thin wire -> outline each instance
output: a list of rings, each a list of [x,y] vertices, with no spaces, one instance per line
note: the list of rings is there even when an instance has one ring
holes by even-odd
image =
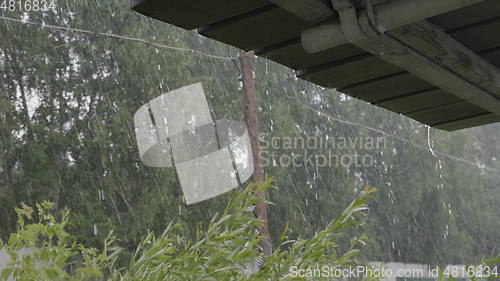
[[[46,28],[60,31],[64,31],[95,35],[136,42],[141,43],[163,49],[165,49],[186,52],[207,57],[217,59],[230,60],[234,60],[238,57],[226,56],[221,56],[205,53],[201,51],[192,49],[172,46],[167,45],[159,43],[148,41],[144,39],[124,36],[111,33],[107,33],[89,30],[74,28],[52,25],[42,24],[25,20],[13,18],[2,16],[0,16],[0,20],[1,19],[13,22],[21,23],[27,25],[32,25],[37,26],[42,28]]]
[[[303,103],[287,95],[283,95],[288,99],[308,109],[328,118],[344,124],[352,125],[364,128],[371,131],[393,138],[406,143],[415,147],[422,150],[428,150],[428,148],[423,145],[421,145],[414,143],[408,139],[389,133],[379,129],[375,128],[356,122],[345,120],[332,116],[329,114],[316,109],[309,105]],[[461,158],[442,152],[433,150],[436,155],[440,155],[444,157],[452,160],[461,162],[475,167],[482,170],[487,170],[493,172],[500,173],[500,170],[485,165],[481,165],[473,162],[469,160]]]

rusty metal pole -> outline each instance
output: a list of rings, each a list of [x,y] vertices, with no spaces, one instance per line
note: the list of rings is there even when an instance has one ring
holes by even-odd
[[[257,111],[253,61],[253,53],[248,53],[244,51],[241,51],[239,58],[241,69],[244,97],[244,111],[246,123],[252,148],[254,168],[253,181],[257,183],[263,182],[264,178],[260,158],[259,135],[259,125]],[[263,239],[261,246],[263,253],[267,256],[272,255],[272,247],[268,225],[268,212],[266,203],[257,203],[254,212],[255,217],[261,220],[262,224],[259,228],[259,232]],[[262,192],[256,196],[258,196],[265,199],[267,196],[266,192]]]

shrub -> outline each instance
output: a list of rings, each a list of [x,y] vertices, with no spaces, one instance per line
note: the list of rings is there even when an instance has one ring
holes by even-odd
[[[54,204],[47,202],[36,205],[36,219],[32,209],[24,205],[16,210],[19,217],[18,232],[12,234],[6,246],[12,260],[7,269],[3,270],[1,276],[4,281],[10,276],[16,280],[128,280],[132,281],[189,280],[308,280],[290,273],[290,268],[301,269],[315,268],[319,266],[342,267],[358,264],[359,248],[364,244],[365,236],[348,237],[346,230],[360,225],[367,209],[367,201],[375,190],[367,186],[340,216],[329,223],[324,230],[318,232],[310,239],[299,238],[295,240],[288,240],[288,227],[282,234],[271,256],[264,257],[259,249],[261,238],[256,230],[261,223],[252,214],[253,205],[262,200],[255,195],[271,186],[271,179],[259,185],[251,184],[243,191],[235,193],[222,214],[214,216],[204,229],[200,227],[194,240],[188,239],[186,233],[180,225],[171,223],[160,236],[148,233],[133,254],[128,264],[122,268],[117,268],[116,261],[121,249],[115,246],[115,237],[110,233],[101,251],[86,247],[73,241],[65,229],[70,211],[64,210],[58,220],[51,213]],[[348,247],[339,247],[342,239],[350,240]],[[30,249],[28,254],[18,254],[21,249]],[[261,261],[260,269],[256,270],[257,261]]]

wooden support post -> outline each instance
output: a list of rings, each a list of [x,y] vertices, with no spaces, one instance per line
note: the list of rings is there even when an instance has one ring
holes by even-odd
[[[260,160],[259,133],[259,125],[257,113],[255,84],[254,79],[254,69],[252,59],[253,53],[246,53],[245,51],[241,51],[239,58],[241,69],[244,97],[244,112],[252,149],[254,167],[253,182],[258,183],[263,182],[264,178]],[[264,254],[268,256],[272,254],[272,248],[268,226],[268,220],[267,203],[257,203],[254,212],[255,217],[261,220],[262,224],[258,231],[263,238],[263,242],[260,245]],[[266,196],[266,192],[263,192],[257,195],[265,200]]]

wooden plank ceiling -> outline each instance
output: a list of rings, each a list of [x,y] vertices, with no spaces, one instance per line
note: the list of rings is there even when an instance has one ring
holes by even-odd
[[[352,44],[346,44],[313,54],[305,53],[301,43],[301,31],[314,25],[266,0],[213,0],[209,1],[195,0],[132,0],[132,7],[140,13],[186,29],[197,29],[200,34],[245,50],[255,50],[257,55],[267,58],[297,71],[298,77],[324,87],[335,88],[341,92],[395,112],[400,113],[427,125],[450,131],[492,123],[500,122],[500,116],[473,104],[453,94],[440,89],[430,83],[379,58]],[[432,23],[442,28],[450,36],[496,66],[500,68],[500,0],[487,0],[481,3],[428,19]],[[331,17],[339,17],[334,12]]]

